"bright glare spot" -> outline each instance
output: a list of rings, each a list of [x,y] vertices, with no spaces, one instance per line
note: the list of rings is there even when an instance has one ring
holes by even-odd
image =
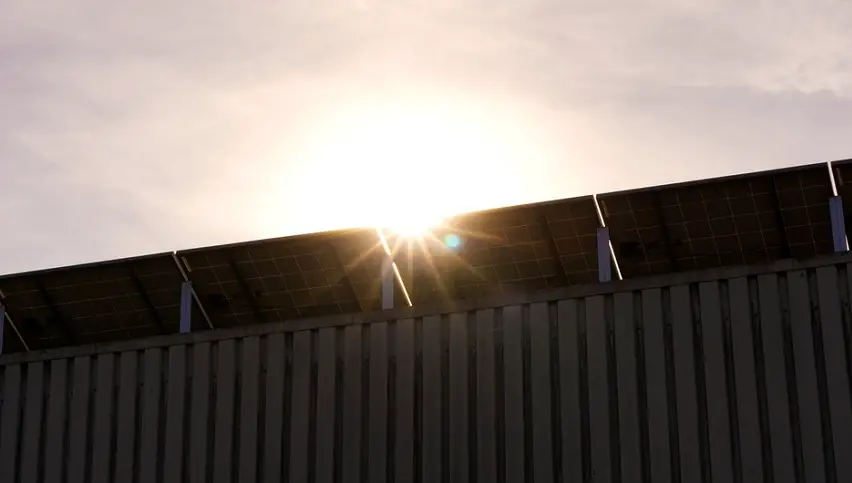
[[[440,221],[429,221],[429,216],[422,216],[412,213],[407,216],[401,217],[398,221],[390,220],[382,224],[389,226],[391,231],[396,235],[408,238],[424,237],[430,234],[431,230],[439,226]]]
[[[450,233],[444,237],[444,245],[448,248],[454,250],[460,248],[462,244],[462,240],[460,236],[454,233]]]
[[[519,182],[525,171],[525,158],[533,151],[520,134],[521,128],[506,116],[443,99],[429,101],[403,101],[368,104],[340,109],[335,116],[322,120],[304,138],[301,150],[288,154],[295,169],[280,174],[281,200],[288,207],[303,207],[305,220],[322,220],[326,227],[384,227],[390,233],[410,237],[423,236],[440,227],[443,219],[458,213],[502,205],[508,193],[524,189]],[[274,205],[265,218],[275,220]]]

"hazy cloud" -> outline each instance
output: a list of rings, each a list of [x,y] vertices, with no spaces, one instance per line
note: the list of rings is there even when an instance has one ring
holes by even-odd
[[[304,212],[325,199],[355,203],[366,187],[357,184],[332,194],[319,188],[313,198],[281,206],[281,227],[260,226],[250,214],[266,209],[277,193],[322,179],[299,179],[306,139],[345,106],[410,96],[444,98],[503,116],[533,136],[538,147],[524,158],[524,188],[512,189],[512,179],[497,180],[510,203],[847,157],[852,120],[852,3],[837,1],[692,1],[610,2],[522,0],[514,1],[262,1],[109,2],[102,0],[55,2],[5,1],[0,18],[0,204],[4,217],[4,236],[0,245],[0,272],[332,227],[339,221],[304,221]]]

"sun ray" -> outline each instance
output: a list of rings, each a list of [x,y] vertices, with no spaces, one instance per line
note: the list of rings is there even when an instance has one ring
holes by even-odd
[[[391,267],[395,277],[399,284],[404,297],[405,297],[408,306],[412,306],[412,301],[403,279],[388,243],[386,236],[381,228],[376,228],[377,235],[384,250],[386,255],[390,259]]]

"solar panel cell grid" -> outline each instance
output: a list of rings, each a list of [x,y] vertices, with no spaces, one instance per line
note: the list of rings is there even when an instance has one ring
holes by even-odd
[[[824,166],[812,166],[804,169],[708,181],[689,185],[665,187],[628,193],[615,193],[599,196],[607,225],[611,227],[614,246],[624,275],[628,277],[674,271],[713,268],[726,265],[760,263],[787,257],[802,258],[831,252],[831,233],[828,210],[828,199],[831,195],[830,181]]]
[[[295,318],[358,312],[378,307],[379,275],[383,259],[375,230],[366,230],[342,234],[329,234],[309,237],[305,240],[290,238],[263,241],[245,245],[209,248],[179,252],[189,269],[189,275],[200,297],[209,302],[209,309],[217,327],[223,327],[256,323],[282,321]]]
[[[597,228],[600,226],[593,198],[589,197],[553,203],[545,205],[543,211],[545,228],[548,228],[557,248],[560,260],[567,277],[567,282],[572,284],[593,282],[597,280]],[[544,248],[539,246],[537,252]]]
[[[21,275],[0,279],[0,284],[8,310],[33,348],[48,348],[77,343],[89,343],[152,335],[176,330],[179,316],[179,297],[181,278],[169,254],[140,259],[111,262],[90,266],[80,266]]]
[[[51,312],[46,306],[34,280],[22,277],[3,280],[0,286],[4,294],[5,303],[10,314],[18,324],[20,329],[28,335],[48,341],[52,339],[61,339],[63,335],[59,325]],[[40,346],[38,339],[33,345]]]

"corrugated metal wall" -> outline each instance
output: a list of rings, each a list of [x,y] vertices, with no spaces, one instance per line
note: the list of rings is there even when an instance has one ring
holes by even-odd
[[[428,317],[353,325],[6,365],[2,367],[0,423],[0,481],[29,483],[138,482],[464,482],[852,482],[852,411],[849,370],[850,285],[848,266],[817,268]]]

